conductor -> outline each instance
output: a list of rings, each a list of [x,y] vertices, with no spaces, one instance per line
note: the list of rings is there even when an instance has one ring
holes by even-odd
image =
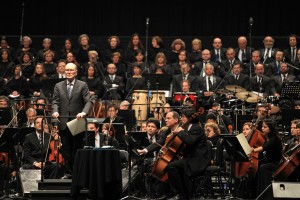
[[[56,119],[60,116],[64,116],[57,121],[60,122],[59,128],[62,145],[62,154],[64,158],[65,162],[65,174],[63,178],[67,179],[71,178],[72,174],[72,170],[74,158],[77,149],[81,148],[83,141],[83,134],[79,134],[73,137],[66,125],[68,121],[73,120],[70,118],[65,118],[65,116],[72,116],[76,116],[77,119],[85,117],[90,111],[93,105],[89,92],[88,85],[84,82],[76,79],[77,73],[77,69],[76,65],[72,63],[68,63],[65,68],[66,80],[61,82],[57,83],[54,88],[52,103],[52,117]]]

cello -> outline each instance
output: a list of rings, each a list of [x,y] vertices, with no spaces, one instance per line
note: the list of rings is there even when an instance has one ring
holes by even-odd
[[[285,160],[281,165],[276,171],[273,175],[273,178],[278,181],[286,181],[289,176],[290,176],[299,165],[300,163],[300,144],[299,144],[289,151],[293,151],[293,153],[285,159]]]
[[[256,173],[257,173],[259,160],[258,158],[259,156],[259,152],[251,152],[249,160],[251,160],[248,162],[236,163],[235,172],[236,172],[235,176],[238,178],[245,177],[255,177]],[[254,124],[252,124],[251,130],[250,134],[246,137],[250,147],[255,148],[261,146],[265,143],[265,139],[261,131],[260,131],[256,128],[258,124],[262,117],[262,116],[266,115],[269,110],[271,109],[269,104],[267,104],[263,113],[260,115],[258,117]]]
[[[179,126],[174,130],[176,131],[171,131],[171,132],[167,137],[165,141],[165,143],[161,148],[159,152],[156,160],[152,167],[152,176],[163,182],[167,182],[168,180],[168,175],[166,171],[166,168],[170,162],[172,162],[175,158],[180,159],[183,157],[183,152],[186,146],[183,140],[177,135],[176,130],[177,130]],[[196,111],[193,115],[187,122],[180,126],[184,129],[187,128],[187,127],[194,118],[198,117],[200,113]]]

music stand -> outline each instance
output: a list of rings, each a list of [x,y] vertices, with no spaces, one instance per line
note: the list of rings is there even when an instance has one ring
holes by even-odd
[[[296,81],[298,82],[283,83],[281,90],[281,97],[284,98],[300,99],[300,82]]]
[[[132,138],[131,136],[131,132],[128,132],[127,135],[124,135],[123,138],[126,144],[128,151],[128,195],[120,200],[131,199],[139,199],[141,198],[133,197],[131,195],[131,169],[132,165],[131,162],[132,156],[132,152],[134,152],[135,158],[136,158],[138,162],[141,158],[136,148],[135,143]]]
[[[5,128],[0,138],[0,152],[7,152],[7,156],[6,161],[3,161],[3,163],[7,163],[7,173],[4,175],[8,178],[10,175],[10,156],[14,154],[12,154],[13,144],[13,139],[12,141],[13,136],[17,133],[18,129],[19,128]],[[7,195],[8,194],[9,186],[8,182],[7,180],[5,187]]]
[[[12,118],[11,108],[1,108],[0,111],[0,125],[5,125],[9,124]]]
[[[146,132],[138,131],[132,131],[131,130],[130,135],[136,144],[136,146],[138,149],[142,149],[149,145],[150,145],[150,143],[148,139],[147,133]]]
[[[135,125],[136,124],[135,111],[133,110],[118,110],[118,116],[122,117],[124,119],[126,126],[128,130],[132,130],[132,129]]]
[[[54,88],[56,84],[65,80],[66,79],[44,79],[46,80],[42,80],[42,86],[41,91],[46,98],[51,99],[52,99]]]
[[[220,136],[223,138],[224,142],[224,146],[226,150],[231,158],[230,173],[230,178],[228,182],[229,184],[229,193],[231,196],[232,188],[232,184],[233,186],[232,180],[235,175],[235,163],[238,162],[249,162],[249,159],[243,148],[236,135],[235,135],[224,134]]]
[[[147,84],[149,81],[150,85],[149,89],[152,90],[170,90],[170,85],[172,81],[172,79],[171,75],[167,74],[144,74]]]
[[[112,124],[115,130],[115,138],[119,143],[121,148],[122,145],[125,146],[125,142],[123,137],[125,134],[125,130],[124,123],[111,123],[111,126]],[[100,133],[102,129],[102,125],[106,123],[101,122],[103,123],[99,123],[99,131]],[[107,123],[109,123],[108,121]]]
[[[294,109],[283,109],[281,110],[282,114],[282,124],[285,128],[286,127],[290,126],[292,120],[297,119],[299,118],[300,114],[300,110]]]

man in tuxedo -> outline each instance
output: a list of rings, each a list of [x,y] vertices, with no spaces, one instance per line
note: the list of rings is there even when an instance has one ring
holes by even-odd
[[[102,133],[99,132],[99,124],[95,122],[89,122],[88,125],[88,131],[93,132],[95,133],[89,135],[87,139],[87,142],[88,146],[91,146],[99,148],[99,147],[106,146],[112,146],[116,149],[120,148],[119,147],[119,144],[116,139],[113,138],[106,134]]]
[[[254,91],[262,94],[263,97],[270,95],[271,91],[272,86],[273,88],[273,84],[270,78],[264,75],[264,65],[259,63],[259,64],[256,65],[255,70],[256,75],[252,77],[250,81],[251,81],[252,91]]]
[[[65,70],[66,62],[65,60],[59,60],[56,68],[56,74],[51,75],[50,78],[51,79],[61,79],[66,78]]]
[[[243,63],[239,60],[235,58],[235,53],[234,49],[230,47],[226,51],[226,59],[223,60],[220,64],[220,77],[223,78],[228,74],[228,71],[232,70],[233,65],[238,64],[243,65]]]
[[[60,134],[62,142],[62,154],[65,160],[65,166],[66,170],[64,178],[69,178],[72,173],[72,170],[74,158],[77,149],[81,148],[83,144],[83,138],[84,134],[79,134],[73,137],[66,125],[67,122],[72,119],[64,116],[76,116],[77,119],[84,118],[90,111],[93,106],[87,83],[76,79],[77,73],[77,66],[73,63],[68,63],[65,68],[66,74],[66,80],[61,82],[57,83],[54,88],[52,103],[52,117],[59,120],[60,124],[59,126]],[[58,117],[63,116],[62,119]]]
[[[295,76],[289,73],[289,68],[287,64],[285,63],[281,63],[280,66],[280,71],[279,75],[273,76],[272,79],[274,85],[275,86],[271,88],[272,94],[275,96],[280,96],[280,94],[282,87],[283,83],[288,84],[286,83],[294,82],[296,80]]]
[[[232,69],[232,74],[228,76],[225,80],[225,85],[236,85],[245,88],[246,90],[250,90],[249,89],[250,80],[248,75],[244,74],[241,73],[242,68],[240,63],[235,63]]]
[[[115,64],[112,63],[108,65],[107,68],[108,75],[104,77],[103,83],[103,87],[106,88],[107,91],[104,93],[103,98],[103,99],[114,100],[121,100],[123,97],[125,85],[124,82],[123,77],[119,76],[116,75],[117,69]]]
[[[190,74],[190,67],[188,63],[184,63],[182,64],[181,65],[181,70],[182,74],[180,74],[174,75],[173,80],[173,92],[181,92],[181,82],[184,80],[188,80],[190,83],[190,91],[196,91],[197,87],[197,78],[194,76]]]
[[[50,162],[45,163],[49,145],[50,141],[50,135],[49,133],[45,133],[42,127],[43,116],[37,116],[34,121],[34,126],[36,129],[36,131],[29,134],[25,136],[24,145],[23,143],[24,149],[24,153],[23,166],[21,166],[25,169],[40,169],[44,166],[44,175],[49,178],[51,179],[56,178],[56,172],[57,174],[56,165]]]
[[[243,64],[244,65],[250,62],[251,57],[251,53],[253,49],[253,48],[248,47],[247,44],[247,38],[244,36],[240,36],[237,41],[238,45],[238,49],[237,47],[235,50],[236,59],[239,59]]]

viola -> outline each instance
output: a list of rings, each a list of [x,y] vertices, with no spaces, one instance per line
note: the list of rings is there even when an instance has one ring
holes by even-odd
[[[48,161],[53,162],[60,163],[58,164],[63,164],[64,162],[64,160],[61,153],[59,152],[61,145],[60,137],[59,137],[58,132],[55,127],[51,132],[52,138],[50,142],[49,147],[51,150],[51,154],[49,154]]]
[[[180,159],[183,157],[183,152],[185,148],[185,144],[183,140],[174,132],[171,132],[167,137],[164,145],[160,150],[157,158],[155,162],[152,167],[152,176],[156,178],[161,181],[165,182],[168,181],[168,175],[166,171],[166,168],[170,162],[172,162],[175,158]],[[185,123],[180,127],[185,128],[186,128],[192,120],[200,115],[200,112],[197,112]]]

